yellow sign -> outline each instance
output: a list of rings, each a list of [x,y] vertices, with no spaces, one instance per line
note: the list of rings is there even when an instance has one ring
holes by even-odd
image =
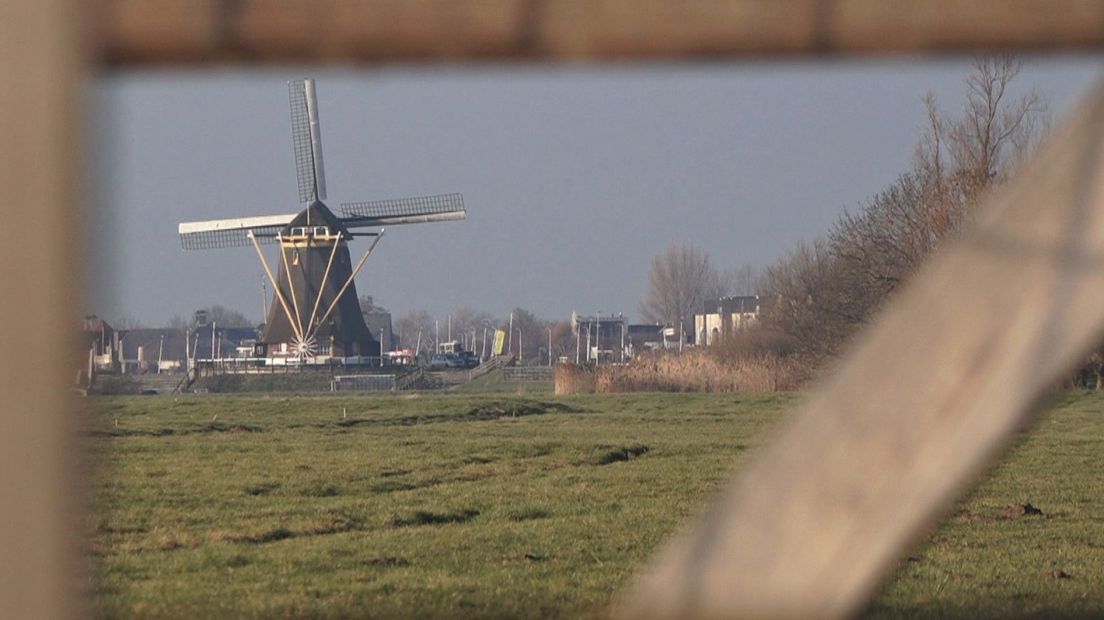
[[[503,354],[506,334],[504,330],[496,330],[494,340],[492,352],[497,356]]]

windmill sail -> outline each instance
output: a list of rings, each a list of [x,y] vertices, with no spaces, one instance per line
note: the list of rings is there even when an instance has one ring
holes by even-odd
[[[276,235],[295,218],[295,214],[282,215],[253,217],[180,223],[178,227],[182,248],[188,250],[199,250],[247,246],[252,244],[251,235],[261,244],[277,242]]]
[[[344,223],[348,226],[379,226],[465,219],[466,213],[462,195],[458,193],[375,201],[342,203],[341,208],[344,215]]]
[[[292,130],[292,135],[300,203],[308,203],[326,199],[326,190],[323,166],[318,109],[313,80],[308,79],[288,81]]]
[[[297,180],[302,211],[292,214],[180,223],[178,231],[183,249],[206,249],[279,243],[275,273],[260,246],[255,249],[274,294],[261,337],[270,357],[297,357],[302,361],[321,355],[350,358],[381,355],[381,343],[367,326],[360,308],[355,280],[383,232],[356,230],[388,225],[465,219],[466,212],[461,194],[450,194],[343,204],[344,217],[337,217],[324,202],[326,194],[317,106],[313,79],[288,81]],[[363,236],[376,238],[354,265],[349,248],[350,241]]]

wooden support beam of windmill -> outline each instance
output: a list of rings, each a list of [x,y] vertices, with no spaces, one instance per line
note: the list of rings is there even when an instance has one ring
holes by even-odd
[[[315,2],[278,0],[100,0],[93,31],[103,62],[109,65],[188,64],[230,61],[263,62],[341,61],[374,62],[405,60],[506,59],[544,60],[712,58],[716,57],[958,52],[985,49],[1056,50],[1094,49],[1104,45],[1104,0],[696,0],[677,2],[662,0],[332,0]]]

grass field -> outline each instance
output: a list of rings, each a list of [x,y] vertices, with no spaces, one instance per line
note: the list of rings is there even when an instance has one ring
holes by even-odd
[[[93,602],[103,617],[343,617],[496,618],[606,617],[618,591],[684,518],[699,512],[723,479],[765,440],[796,402],[794,395],[644,394],[556,397],[546,394],[425,394],[372,396],[274,396],[104,397],[89,400],[94,415],[92,443],[96,469],[88,534]],[[1006,460],[902,566],[868,612],[876,616],[1104,615],[1104,397],[1069,393],[1061,396]],[[1000,516],[1005,507],[1029,502],[1045,514]]]

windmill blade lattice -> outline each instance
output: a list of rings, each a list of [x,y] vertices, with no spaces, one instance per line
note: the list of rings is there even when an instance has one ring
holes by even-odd
[[[457,193],[364,202],[342,203],[341,210],[346,218],[355,219],[370,219],[392,217],[414,216],[461,212],[465,210],[462,194]]]
[[[319,117],[313,79],[306,79],[288,81],[293,144],[300,203],[307,203],[317,200],[326,200],[326,191],[321,148]]]
[[[200,250],[248,246],[252,244],[249,236],[251,231],[259,244],[270,244],[278,242],[277,235],[284,226],[268,226],[266,227],[213,230],[180,234],[181,245],[184,250]]]

